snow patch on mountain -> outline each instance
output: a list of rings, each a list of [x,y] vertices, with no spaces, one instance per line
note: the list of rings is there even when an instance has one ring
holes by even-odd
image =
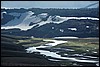
[[[8,14],[6,13],[8,12],[5,11],[1,12],[1,19],[3,19],[3,14]]]
[[[54,37],[54,39],[78,39],[78,37]]]
[[[64,32],[64,30],[62,29],[60,29],[60,32]]]
[[[76,31],[78,29],[74,28],[68,28],[69,30]]]
[[[55,29],[55,27],[52,27],[52,29]]]
[[[87,19],[94,20],[100,20],[98,18],[88,17],[66,17],[56,16],[58,15],[54,16],[50,16],[46,13],[42,13],[37,15],[35,15],[35,13],[31,11],[27,11],[29,12],[21,13],[9,13],[9,15],[17,16],[15,18],[4,25],[1,26],[1,29],[9,29],[18,28],[22,30],[26,30],[25,31],[29,29],[30,29],[35,26],[38,27],[39,27],[48,23],[54,23],[59,24],[64,22],[65,21],[72,19],[76,19],[81,20],[81,19],[85,19],[89,20]],[[47,20],[45,21],[43,21],[43,18],[47,18]],[[76,27],[75,29],[69,28],[71,30],[75,30],[76,32]],[[30,23],[33,23],[31,26]],[[48,15],[48,19],[47,17]]]
[[[13,26],[1,27],[1,29],[11,29],[18,28],[25,31],[32,28],[32,27],[36,25],[31,26],[27,26],[17,25],[19,26],[15,25],[17,26]]]
[[[45,18],[49,15],[46,13],[42,13],[38,15],[38,16],[42,18]]]
[[[86,26],[86,28],[89,28],[89,26]]]
[[[7,23],[8,24],[3,25],[4,27],[9,26],[15,26],[21,23],[23,23],[23,22],[25,19],[26,18],[30,16],[30,15],[34,13],[28,12],[25,13],[22,13],[20,17],[21,18],[14,17],[16,18],[12,20]],[[15,15],[15,14],[14,13],[14,15]]]

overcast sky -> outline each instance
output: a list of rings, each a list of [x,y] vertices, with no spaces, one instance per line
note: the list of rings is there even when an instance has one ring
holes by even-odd
[[[21,8],[35,8],[33,7],[38,8],[81,8],[93,3],[100,2],[98,1],[1,1],[1,7],[14,8],[14,7]]]

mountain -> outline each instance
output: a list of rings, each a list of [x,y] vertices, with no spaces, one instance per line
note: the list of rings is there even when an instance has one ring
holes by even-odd
[[[26,9],[22,8],[20,9],[1,9],[1,26],[2,32],[0,33],[13,35],[26,36],[43,37],[43,38],[48,37],[52,38],[51,37],[64,36],[68,36],[85,37],[98,37],[99,35],[99,20],[98,16],[99,10],[97,8],[85,9],[87,8],[81,9],[44,9],[36,8]]]

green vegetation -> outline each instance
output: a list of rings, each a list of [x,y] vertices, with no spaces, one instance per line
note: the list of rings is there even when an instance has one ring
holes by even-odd
[[[83,53],[87,53],[87,55],[94,55],[94,54],[98,56],[99,56],[99,39],[97,38],[92,38],[86,39],[82,38],[84,39],[76,39],[66,40],[69,42],[55,46],[53,47],[58,48],[70,48],[76,51],[74,52],[69,52],[69,54],[73,53],[77,53],[82,54]],[[96,54],[92,52],[98,52]],[[68,53],[68,52],[67,51],[67,53]]]
[[[83,37],[79,39],[66,39],[67,43],[60,44],[56,46],[44,49],[45,50],[47,49],[53,52],[54,50],[54,52],[58,51],[58,54],[62,56],[67,57],[67,56],[63,54],[68,54],[69,57],[72,57],[69,55],[80,54],[81,54],[85,56],[90,56],[97,57],[96,59],[92,58],[93,59],[98,61],[99,59],[99,39],[95,38],[84,38],[84,37],[97,37],[99,36],[99,21],[95,20],[71,20],[71,19],[67,21],[62,22],[64,23],[57,24],[50,22],[52,23],[49,23],[37,28],[33,28],[26,31],[22,31],[19,29],[15,29],[3,30],[2,28],[1,41],[1,65],[4,66],[80,66],[81,64],[78,65],[77,62],[66,60],[57,62],[53,61],[49,61],[47,56],[41,55],[38,52],[34,53],[26,53],[26,51],[25,49],[29,47],[33,47],[47,44],[52,42],[47,42],[43,41],[44,37],[46,39],[50,39],[51,37],[60,36],[70,36]],[[16,17],[14,16],[12,16],[8,14],[14,12],[17,13],[24,13],[30,11],[34,12],[36,16],[42,13],[48,13],[48,17],[44,18],[41,19],[44,21],[46,21],[47,20],[49,16],[54,16],[54,17],[58,15],[58,16],[65,17],[93,17],[98,18],[99,16],[99,10],[98,8],[94,8],[86,9],[85,8],[81,9],[51,9],[53,8],[48,9],[34,8],[26,9],[23,8],[19,9],[1,9],[1,12],[6,11],[7,13],[6,15],[5,13],[2,20],[1,18],[1,25],[3,25],[7,23],[7,22],[12,20]],[[67,29],[71,27],[77,28],[77,31],[74,31]],[[64,51],[64,47],[66,49],[71,49],[76,51]],[[34,37],[42,37],[40,38],[36,38],[26,37],[29,36],[33,36],[34,34]],[[82,63],[82,65],[87,66],[90,64],[88,63]],[[61,29],[65,30],[64,31],[63,33],[58,31]],[[79,56],[71,56],[74,58],[78,58],[79,60]],[[53,30],[50,28],[54,27],[55,29]],[[55,48],[62,48],[60,49],[53,49]],[[56,20],[52,18],[53,22],[54,21]],[[89,26],[89,28],[86,28],[86,26]],[[86,58],[90,60],[92,59],[90,58]],[[31,22],[30,26],[33,25]],[[90,66],[93,66],[91,63]],[[20,15],[19,17],[16,18],[20,18]],[[5,35],[8,34],[10,35]],[[14,36],[17,35],[19,36]]]
[[[25,48],[28,47],[44,45],[47,43],[51,43],[52,42],[47,42],[43,41],[43,38],[36,38],[22,37],[16,36],[6,35],[2,35],[1,38],[1,65],[6,66],[80,66],[77,64],[78,65],[73,65],[77,63],[75,62],[74,62],[66,60],[57,62],[53,62],[52,60],[52,62],[47,59],[49,58],[43,55],[41,55],[37,53],[32,53],[30,54],[26,53]],[[98,57],[99,57],[99,39],[97,38],[83,38],[79,39],[68,39],[64,40],[69,42],[62,44],[60,44],[58,45],[50,48],[50,49],[57,48],[63,48],[75,50],[76,51],[69,52],[71,51],[67,52],[66,51],[64,52],[60,52],[58,53],[62,56],[64,56],[64,54],[70,54],[68,55],[78,54],[82,54],[86,53],[85,55],[93,56]],[[93,52],[98,52],[96,53]],[[78,56],[77,58],[79,58]],[[20,61],[21,60],[23,61]]]
[[[27,47],[32,46],[30,47],[34,46],[37,46],[44,45],[48,43],[49,43],[51,42],[47,42],[43,41],[43,38],[28,38],[30,39],[21,40],[17,40],[19,41],[15,43],[18,45],[21,45],[25,47]],[[49,38],[44,38],[47,39]]]
[[[23,45],[24,44],[20,44],[23,42],[23,43],[27,42],[25,43],[29,42],[27,43],[34,41],[34,42],[37,41],[37,42],[32,44],[33,47],[35,43],[36,44],[41,45],[41,43],[44,43],[41,39],[37,38],[32,38],[28,39],[30,38],[27,39],[27,37],[24,37],[24,40],[22,37],[16,36],[6,35],[2,34],[1,37],[1,43],[2,41],[1,46],[1,65],[4,66],[46,66],[50,65],[51,66],[55,66],[60,65],[55,62],[55,63],[49,61],[42,55],[38,55],[33,53],[31,54],[26,53],[25,48]]]

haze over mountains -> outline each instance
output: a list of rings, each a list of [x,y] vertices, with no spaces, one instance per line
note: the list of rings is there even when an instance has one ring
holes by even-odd
[[[91,8],[97,8],[99,5],[99,1],[1,1],[1,5],[3,9],[3,7],[6,8],[67,8],[71,9],[82,8],[86,7]],[[51,6],[51,4],[52,4],[52,5]]]

